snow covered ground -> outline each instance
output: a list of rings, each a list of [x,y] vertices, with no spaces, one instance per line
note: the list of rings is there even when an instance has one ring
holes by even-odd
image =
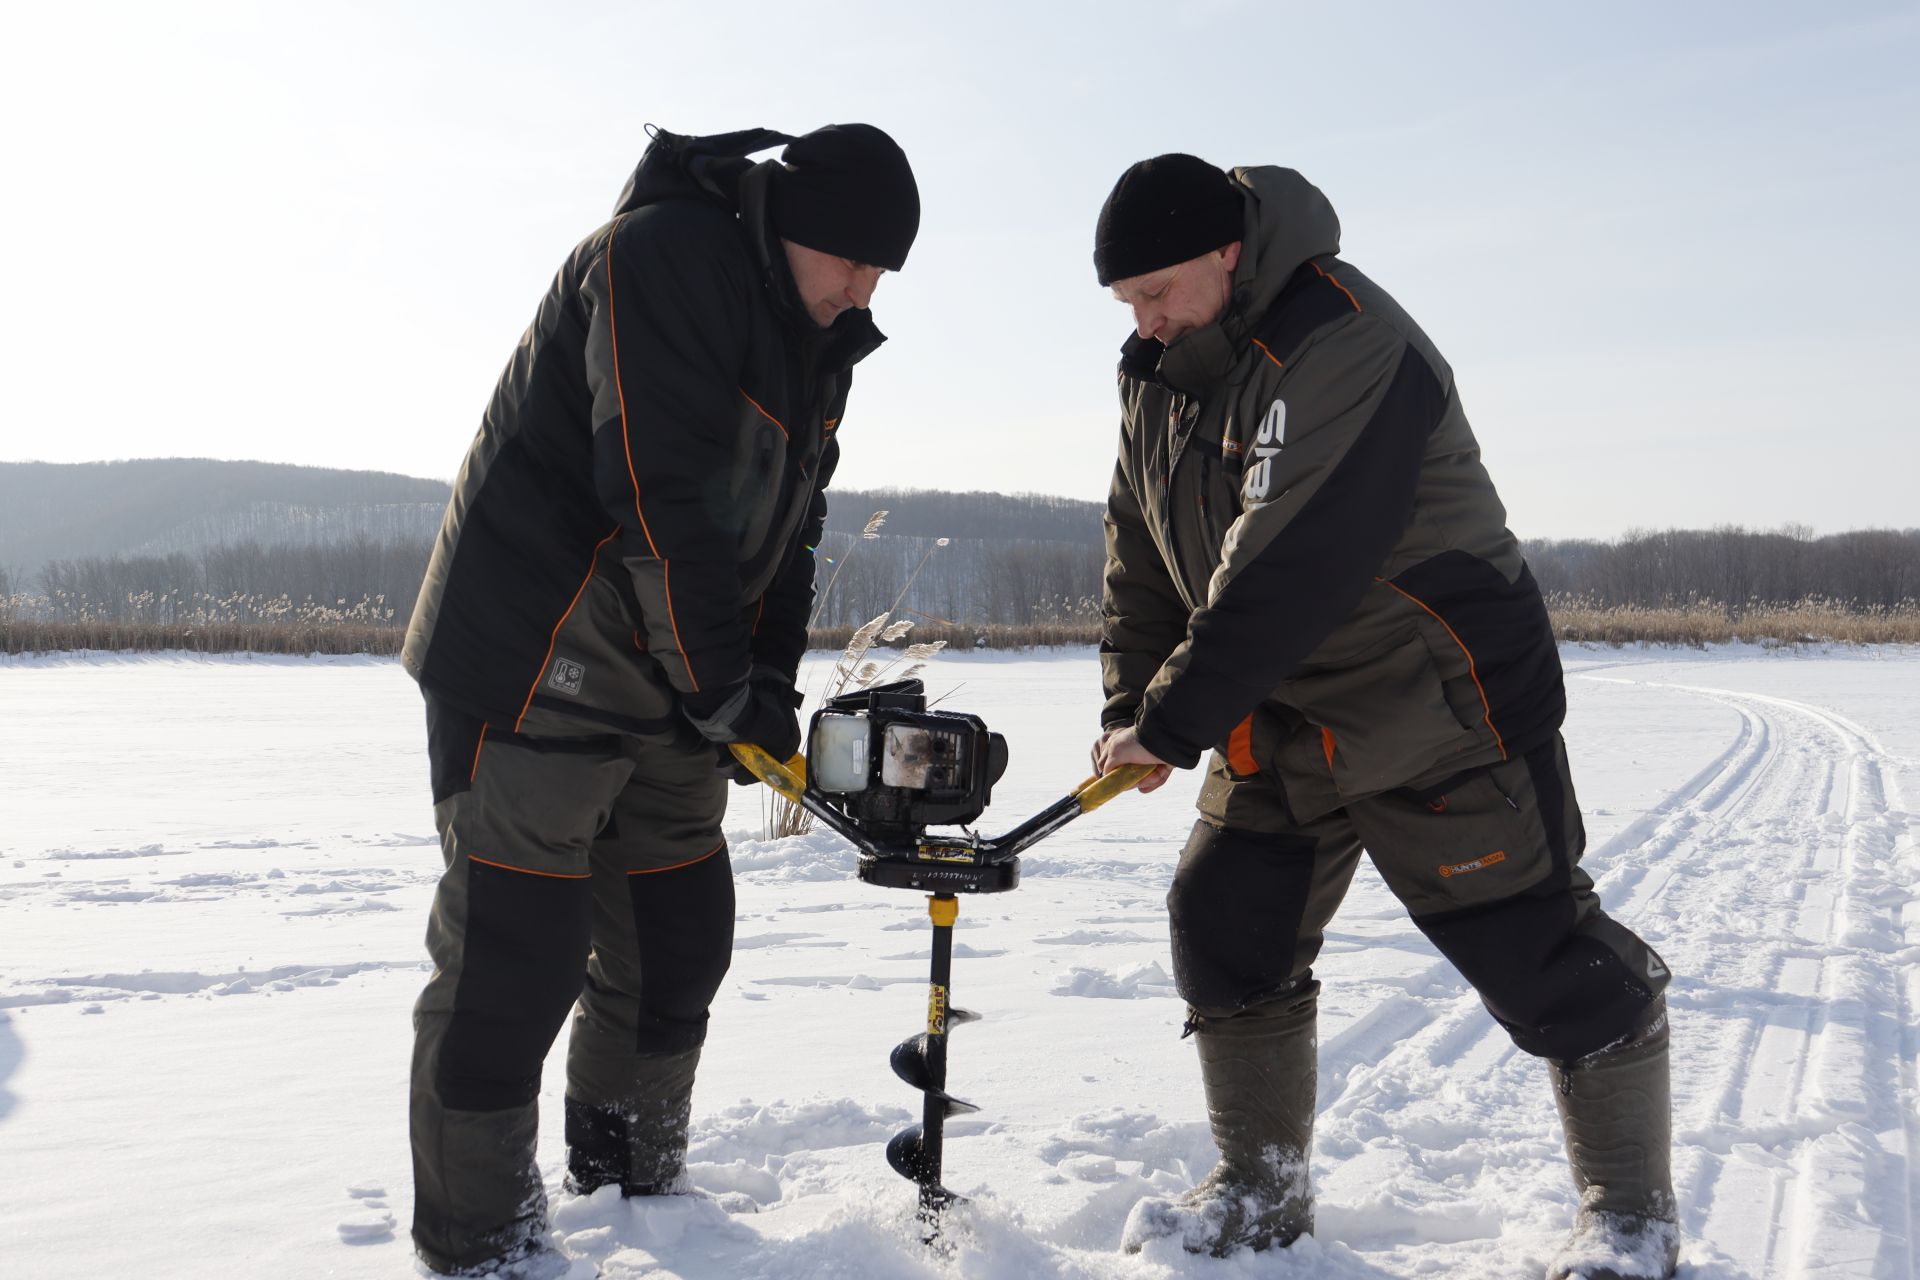
[[[888,1070],[888,1049],[922,1026],[928,931],[921,897],[860,886],[836,837],[762,841],[756,794],[738,791],[728,825],[740,890],[737,941],[695,1097],[694,1178],[712,1197],[644,1206],[556,1197],[555,1228],[578,1277],[965,1277],[1537,1277],[1573,1207],[1543,1066],[1517,1052],[1364,868],[1323,954],[1320,1115],[1314,1158],[1320,1236],[1283,1255],[1216,1260],[1117,1253],[1121,1222],[1139,1196],[1184,1188],[1212,1162],[1191,1046],[1181,1042],[1161,902],[1190,817],[1191,774],[1156,795],[1123,797],[1032,851],[1018,892],[962,902],[953,995],[985,1019],[954,1034],[951,1088],[983,1109],[949,1123],[947,1183],[974,1198],[952,1215],[945,1253],[929,1254],[915,1235],[912,1188],[885,1165],[881,1145],[917,1114],[918,1098]],[[410,1003],[424,977],[421,932],[440,857],[431,826],[418,695],[391,661],[96,656],[0,662],[0,1278],[409,1277],[405,1097]],[[1914,869],[1920,772],[1920,651],[1617,650],[1568,648],[1571,751],[1602,897],[1672,964],[1678,1183],[1688,1277],[1912,1277],[1920,1131],[1915,1109],[1920,932]],[[1009,736],[1014,763],[983,826],[1003,830],[1082,778],[1099,692],[1090,653],[943,659],[929,682]],[[558,1183],[559,1057],[547,1071],[542,1167]]]

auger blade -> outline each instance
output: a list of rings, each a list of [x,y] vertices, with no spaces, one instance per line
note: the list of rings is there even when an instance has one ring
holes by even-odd
[[[947,1011],[947,1020],[950,1027],[982,1020],[983,1015],[977,1012],[957,1007],[950,1007]]]
[[[944,1116],[977,1112],[979,1107],[954,1097],[944,1090],[933,1087],[926,1059],[927,1034],[921,1033],[906,1040],[895,1046],[890,1055],[890,1064],[898,1077],[911,1086],[944,1103]]]
[[[928,1181],[932,1174],[922,1143],[922,1126],[915,1124],[897,1133],[887,1144],[886,1157],[891,1167],[903,1177],[922,1186],[922,1206],[944,1206],[962,1202],[964,1198],[937,1183]]]

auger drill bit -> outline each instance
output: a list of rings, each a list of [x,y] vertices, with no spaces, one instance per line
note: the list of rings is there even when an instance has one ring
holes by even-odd
[[[771,787],[853,843],[860,852],[856,872],[861,881],[883,887],[927,891],[933,938],[926,1031],[897,1044],[889,1059],[897,1076],[924,1094],[922,1121],[896,1134],[885,1147],[889,1165],[919,1187],[918,1214],[928,1245],[938,1240],[940,1211],[964,1199],[941,1184],[945,1118],[979,1109],[947,1092],[947,1037],[953,1025],[978,1020],[979,1015],[951,1006],[952,931],[958,915],[957,893],[1005,893],[1019,883],[1019,853],[1070,822],[1136,786],[1152,769],[1135,763],[1086,779],[1068,794],[998,838],[983,838],[974,834],[877,838],[808,784],[809,761],[799,754],[782,763],[752,744],[735,743],[731,753]]]
[[[935,894],[927,899],[933,930],[926,1031],[907,1039],[893,1049],[889,1060],[898,1077],[924,1093],[922,1122],[898,1133],[887,1145],[886,1156],[893,1169],[920,1187],[918,1216],[929,1232],[929,1243],[938,1229],[937,1214],[948,1205],[964,1200],[941,1183],[945,1118],[979,1110],[974,1105],[952,1096],[946,1091],[947,1039],[951,1027],[980,1018],[978,1014],[951,1006],[950,995],[953,927],[958,915],[958,900],[950,894]]]

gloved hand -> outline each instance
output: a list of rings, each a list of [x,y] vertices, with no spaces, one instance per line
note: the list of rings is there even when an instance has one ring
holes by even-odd
[[[721,745],[719,768],[744,786],[759,780],[726,749],[726,744],[737,742],[755,744],[783,763],[799,750],[800,732],[796,711],[803,699],[788,676],[774,668],[756,664],[747,679],[717,691],[683,698],[683,710],[696,729],[708,740]]]

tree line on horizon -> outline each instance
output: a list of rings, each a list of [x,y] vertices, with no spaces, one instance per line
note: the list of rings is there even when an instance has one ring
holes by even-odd
[[[363,535],[330,543],[225,544],[161,556],[98,556],[50,561],[33,584],[11,582],[0,569],[0,621],[185,626],[219,622],[268,625],[297,618],[310,627],[334,620],[376,629],[404,627],[424,574],[431,543],[417,538],[380,539]],[[1524,547],[1534,574],[1560,618],[1574,611],[1662,610],[1717,614],[1732,622],[1759,611],[1818,607],[1836,613],[1915,612],[1920,596],[1920,530],[1866,530],[1819,536],[1800,526],[1768,531],[1724,527],[1710,530],[1636,530],[1614,540],[1540,540]],[[1080,536],[944,537],[899,531],[942,527],[924,516],[902,519],[923,494],[878,494],[904,508],[855,526],[828,530],[818,549],[820,598],[813,622],[822,631],[850,628],[884,611],[958,634],[990,628],[1047,628],[1046,634],[1096,637],[1103,555],[1098,535],[1068,521],[1084,503],[1018,496],[997,527],[1035,534],[1078,532]]]

